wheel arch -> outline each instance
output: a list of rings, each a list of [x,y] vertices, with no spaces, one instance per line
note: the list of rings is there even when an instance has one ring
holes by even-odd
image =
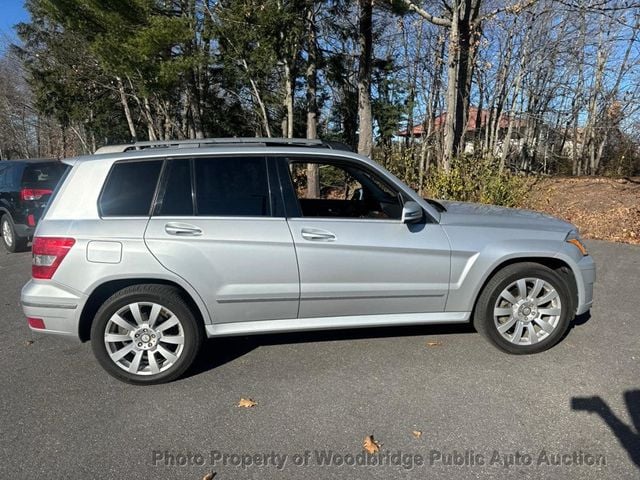
[[[487,276],[483,280],[479,288],[474,292],[472,316],[473,317],[477,303],[481,294],[491,279],[500,271],[508,266],[520,263],[533,263],[541,265],[551,269],[566,279],[571,294],[572,306],[571,311],[575,311],[579,303],[579,292],[575,272],[569,263],[563,259],[555,257],[541,256],[523,256],[521,257],[513,257],[501,260],[493,267]]]
[[[78,336],[82,342],[89,341],[91,336],[91,329],[95,315],[103,303],[110,297],[117,292],[125,288],[136,285],[149,284],[170,286],[176,288],[182,297],[192,310],[198,321],[202,323],[203,327],[208,323],[209,315],[190,293],[181,285],[173,281],[155,278],[131,278],[106,281],[95,288],[89,296],[82,309],[78,324]]]

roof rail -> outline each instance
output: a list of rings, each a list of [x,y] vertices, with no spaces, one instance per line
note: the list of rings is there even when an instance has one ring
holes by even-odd
[[[164,141],[150,141],[136,142],[131,144],[117,145],[110,145],[102,147],[96,150],[95,154],[118,153],[130,151],[160,148],[196,148],[220,146],[280,146],[325,148],[351,151],[350,147],[339,142],[310,139],[294,138],[228,137],[230,138],[215,138],[184,140],[176,141],[172,140]]]

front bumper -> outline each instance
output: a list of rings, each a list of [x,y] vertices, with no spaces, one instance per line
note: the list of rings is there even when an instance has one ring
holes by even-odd
[[[26,317],[42,319],[46,329],[36,329],[29,327],[35,332],[61,335],[78,338],[80,315],[86,299],[84,295],[71,289],[49,281],[30,280],[22,289],[21,300],[23,311]]]
[[[596,269],[595,264],[591,256],[584,256],[577,264],[579,268],[582,280],[582,288],[579,292],[578,306],[576,311],[576,315],[580,315],[586,313],[592,307],[593,301],[593,291],[596,278]]]

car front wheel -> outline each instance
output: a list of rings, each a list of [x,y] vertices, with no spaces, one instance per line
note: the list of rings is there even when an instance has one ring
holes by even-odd
[[[108,373],[120,380],[135,384],[157,384],[172,381],[181,376],[193,362],[203,341],[203,329],[188,305],[182,298],[178,290],[169,286],[153,285],[138,285],[126,288],[115,294],[106,301],[97,313],[92,326],[91,340],[94,354],[101,365]]]
[[[477,331],[502,350],[514,354],[527,354],[540,352],[548,349],[557,343],[564,335],[573,316],[573,308],[570,291],[562,277],[552,270],[542,265],[533,263],[521,263],[508,266],[501,270],[487,283],[478,300],[474,316],[474,325]]]

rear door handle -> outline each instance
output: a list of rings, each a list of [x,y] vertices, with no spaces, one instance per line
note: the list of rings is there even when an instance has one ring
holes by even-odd
[[[303,228],[301,232],[302,237],[307,240],[314,241],[334,241],[336,238],[335,234],[325,230],[310,228]]]
[[[198,227],[190,224],[182,223],[172,222],[165,225],[165,232],[170,235],[181,236],[198,236],[202,235],[202,230]]]

